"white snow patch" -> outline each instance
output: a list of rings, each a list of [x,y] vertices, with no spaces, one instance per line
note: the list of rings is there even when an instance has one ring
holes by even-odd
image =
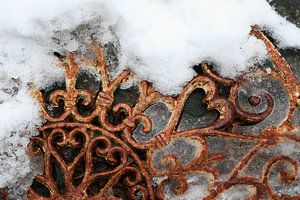
[[[238,73],[254,63],[266,58],[265,48],[261,41],[249,35],[252,25],[256,24],[269,30],[282,47],[300,47],[300,31],[295,25],[288,22],[283,17],[279,16],[265,0],[164,0],[124,0],[116,0],[114,1],[103,1],[105,11],[103,18],[107,25],[116,24],[121,50],[121,67],[129,67],[136,73],[139,78],[152,81],[159,90],[167,94],[175,94],[179,92],[184,84],[192,78],[195,74],[191,67],[203,61],[211,61],[218,65],[218,70],[222,75],[233,77]]]
[[[40,125],[41,124],[41,120],[39,116],[39,107],[37,104],[28,93],[26,93],[22,90],[14,97],[9,99],[8,98],[6,102],[0,104],[1,115],[0,116],[1,125],[0,134],[0,140],[5,136],[7,135],[7,132],[17,131],[21,131],[28,128],[29,129],[35,128],[35,125]],[[34,125],[33,127],[28,127],[28,125]]]

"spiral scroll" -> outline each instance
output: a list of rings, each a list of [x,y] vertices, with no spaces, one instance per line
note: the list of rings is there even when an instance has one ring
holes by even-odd
[[[192,190],[195,198],[209,200],[216,199],[237,188],[241,187],[248,191],[250,199],[262,199],[267,196],[273,199],[300,199],[299,194],[278,194],[270,180],[270,176],[278,164],[284,162],[289,168],[279,170],[279,178],[283,184],[291,184],[298,180],[299,162],[298,157],[282,156],[260,159],[261,150],[277,146],[287,139],[299,144],[300,137],[292,123],[292,115],[295,111],[299,96],[299,85],[292,73],[289,66],[269,40],[257,27],[253,27],[251,34],[265,43],[275,69],[270,75],[261,73],[254,79],[232,80],[220,77],[209,64],[204,64],[197,70],[198,74],[186,85],[179,96],[167,96],[160,93],[147,81],[140,81],[134,104],[116,98],[122,83],[130,78],[130,71],[126,70],[113,80],[109,79],[104,53],[95,41],[91,46],[91,58],[77,58],[75,53],[71,53],[65,58],[60,58],[60,65],[65,71],[65,86],[47,92],[35,91],[35,95],[40,103],[43,116],[46,122],[39,130],[40,134],[31,138],[28,148],[31,155],[42,156],[44,163],[44,173],[35,177],[32,185],[28,191],[28,199],[66,199],[70,200],[93,199],[117,200],[122,199],[151,199],[186,198]],[[196,101],[200,104],[198,108],[212,113],[212,118],[207,121],[198,123],[194,126],[181,124],[186,104]],[[97,83],[98,91],[79,87],[77,83],[81,65],[91,65],[101,78],[101,83]],[[245,173],[254,159],[264,162],[258,176]],[[232,160],[236,161],[228,174],[223,174],[222,166]],[[239,157],[229,157],[236,151],[243,151]],[[2,196],[6,195],[5,190],[0,190]]]

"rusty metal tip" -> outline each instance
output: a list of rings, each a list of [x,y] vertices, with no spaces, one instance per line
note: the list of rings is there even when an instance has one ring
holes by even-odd
[[[208,65],[204,65],[204,74],[196,77],[187,84],[181,94],[176,97],[165,96],[156,91],[148,82],[142,81],[139,85],[139,96],[138,101],[134,106],[124,103],[114,104],[115,92],[123,80],[129,79],[129,71],[124,72],[114,80],[109,80],[104,56],[99,44],[93,41],[92,48],[97,60],[87,62],[93,63],[102,77],[102,89],[98,93],[85,89],[76,89],[77,71],[79,66],[74,62],[65,62],[66,72],[66,88],[54,90],[49,96],[49,100],[45,100],[41,94],[37,95],[46,123],[39,129],[40,135],[31,138],[31,152],[42,154],[44,161],[44,174],[35,177],[34,185],[28,190],[28,199],[144,199],[165,199],[165,187],[172,182],[178,183],[178,187],[172,189],[175,194],[182,194],[188,189],[187,174],[198,173],[206,174],[210,181],[207,196],[202,199],[208,200],[215,199],[220,194],[236,185],[250,185],[256,189],[252,199],[261,199],[265,194],[277,200],[281,198],[268,183],[268,176],[272,167],[279,161],[289,162],[293,168],[292,173],[282,172],[280,177],[287,183],[292,182],[299,165],[290,157],[280,156],[267,161],[259,178],[239,174],[249,163],[259,150],[269,145],[274,145],[272,138],[288,137],[296,141],[300,141],[299,136],[284,135],[278,131],[266,131],[262,134],[247,135],[235,132],[233,128],[240,124],[257,123],[264,120],[273,109],[274,103],[271,97],[264,95],[269,106],[264,113],[253,114],[243,110],[238,99],[238,93],[242,83],[220,77],[210,69]],[[212,164],[218,163],[226,157],[224,153],[210,154],[207,140],[208,136],[255,142],[256,144],[234,167],[228,179],[221,181],[216,181],[221,174]],[[220,114],[217,120],[206,127],[177,131],[177,127],[187,100],[192,92],[200,88],[206,93],[203,102],[211,109],[217,110]],[[162,102],[168,105],[172,113],[165,128],[147,141],[140,141],[133,137],[133,132],[139,124],[143,125],[143,134],[147,134],[153,127],[151,118],[143,112],[156,102]],[[298,86],[298,82],[289,82],[295,79],[288,65],[279,53],[264,35],[257,35],[264,41],[268,49],[270,57],[281,72],[272,77],[281,82],[290,95]],[[116,114],[125,113],[126,117],[117,124],[112,124],[109,118],[110,111]],[[186,158],[184,165],[181,155],[176,153],[176,149],[181,150],[181,145],[193,149]],[[230,86],[229,96],[220,96],[219,89],[221,85]],[[258,106],[261,102],[260,97],[252,96],[248,99],[251,106]],[[59,114],[52,114],[45,106],[48,101],[53,108],[61,108]],[[289,114],[286,120],[275,129],[289,126],[293,115]],[[159,177],[164,180],[153,186],[152,181],[154,177]],[[290,113],[294,110],[296,99],[291,99],[290,108]],[[73,54],[68,54],[65,59],[72,58]],[[258,32],[258,28],[254,26],[251,30]],[[64,102],[63,108],[59,107],[60,101]],[[168,153],[167,149],[173,149],[173,153]],[[160,155],[165,157],[156,157]]]

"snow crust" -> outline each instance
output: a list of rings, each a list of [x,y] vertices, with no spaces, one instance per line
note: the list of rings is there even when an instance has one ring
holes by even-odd
[[[218,70],[222,75],[233,77],[239,72],[244,70],[250,65],[266,58],[266,51],[261,41],[249,36],[251,26],[256,24],[270,31],[281,47],[299,47],[300,43],[300,31],[295,25],[288,22],[277,14],[265,0],[156,0],[152,1],[146,0],[117,0],[113,1],[104,1],[104,9],[105,13],[104,18],[109,24],[116,24],[116,30],[119,38],[121,49],[121,66],[132,68],[139,78],[152,81],[157,88],[161,91],[168,94],[175,94],[180,92],[182,85],[192,78],[195,74],[190,67],[204,61],[211,61],[218,65]]]
[[[190,80],[196,74],[191,67],[204,61],[216,63],[218,72],[225,76],[233,77],[255,63],[263,61],[266,57],[266,51],[261,41],[249,36],[251,26],[256,24],[270,32],[280,47],[300,47],[300,30],[296,26],[277,14],[266,0],[118,0],[12,0],[1,2],[0,13],[0,141],[4,142],[0,147],[0,187],[14,183],[29,174],[31,169],[29,159],[25,151],[29,136],[37,134],[35,127],[41,125],[42,121],[39,116],[39,107],[31,95],[28,85],[33,83],[37,88],[45,88],[57,81],[63,81],[63,71],[56,66],[57,59],[52,55],[54,51],[74,51],[80,48],[80,41],[73,37],[74,33],[81,35],[78,26],[87,27],[101,43],[113,42],[117,48],[117,54],[119,61],[117,68],[113,70],[112,75],[116,75],[125,68],[130,68],[134,73],[137,80],[145,79],[154,83],[157,89],[166,94],[178,94],[184,84]],[[18,143],[22,150],[25,159],[18,159],[18,155],[8,156],[17,150]],[[59,43],[53,38],[60,38]],[[13,173],[9,168],[16,169]],[[14,166],[25,166],[20,168]]]

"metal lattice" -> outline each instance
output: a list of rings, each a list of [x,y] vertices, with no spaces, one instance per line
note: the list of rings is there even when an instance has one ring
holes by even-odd
[[[188,176],[192,174],[201,174],[207,178],[207,191],[203,199],[215,199],[221,194],[233,187],[243,185],[249,187],[250,199],[300,199],[300,193],[294,195],[279,193],[269,182],[269,177],[274,167],[281,163],[286,164],[277,171],[282,184],[293,184],[297,179],[299,164],[297,159],[284,155],[275,155],[267,159],[259,158],[260,150],[277,146],[287,139],[299,144],[300,135],[295,132],[294,116],[299,100],[299,85],[289,65],[270,41],[257,27],[253,27],[251,34],[264,42],[275,69],[270,74],[262,70],[256,72],[254,80],[240,79],[236,81],[223,78],[214,73],[208,64],[203,64],[199,74],[184,87],[181,94],[175,97],[162,95],[149,83],[145,81],[140,82],[137,102],[132,104],[123,102],[115,103],[115,92],[123,81],[130,78],[130,71],[125,71],[112,81],[109,80],[104,54],[96,42],[91,45],[96,59],[75,59],[75,55],[71,53],[61,60],[60,65],[65,69],[66,87],[52,91],[48,94],[37,91],[35,94],[39,101],[46,123],[39,129],[40,135],[32,138],[28,149],[35,155],[42,155],[44,162],[44,173],[35,177],[34,183],[28,191],[28,199],[66,199],[70,200],[89,199],[167,199],[166,194],[168,188],[175,195],[183,194],[189,187]],[[184,108],[189,97],[194,90],[204,91],[203,103],[207,105],[207,110],[214,110],[212,121],[200,127],[188,128],[180,125]],[[101,84],[99,91],[76,88],[79,67],[92,64],[101,76]],[[248,149],[230,168],[226,170],[226,151],[231,147],[227,145],[215,147],[221,143],[214,143],[215,137],[231,141],[235,140],[247,145],[240,147]],[[156,122],[145,111],[158,103],[164,104],[169,112],[163,129],[153,133],[153,127]],[[257,167],[258,176],[246,172],[255,158],[262,163],[261,168]],[[220,178],[223,170],[228,171],[226,178]],[[226,87],[228,92],[225,96],[219,93]],[[111,114],[119,120],[111,120]],[[224,167],[215,167],[222,162]],[[154,178],[161,181],[153,182]],[[218,149],[215,153],[212,149]]]

